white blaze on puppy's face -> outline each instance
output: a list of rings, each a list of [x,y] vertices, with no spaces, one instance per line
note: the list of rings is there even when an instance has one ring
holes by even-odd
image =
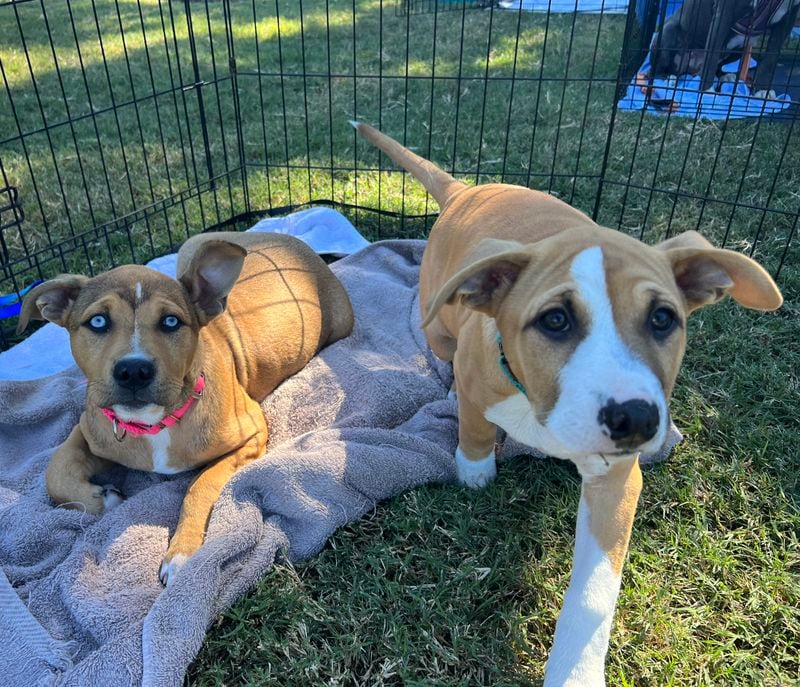
[[[548,252],[551,257],[522,275],[518,288],[512,291],[496,319],[511,370],[526,388],[527,397],[518,391],[486,409],[485,418],[504,429],[512,438],[554,456],[577,461],[587,474],[602,473],[608,466],[607,457],[657,450],[663,442],[668,426],[667,398],[677,375],[685,344],[684,312],[672,272],[662,253],[621,235],[614,235],[593,245],[589,237],[569,237],[556,249]],[[667,327],[658,333],[652,325],[660,316]]]
[[[609,428],[600,422],[601,413],[610,401],[620,405],[628,401],[638,400],[654,405],[658,412],[658,427],[653,437],[639,447],[632,447],[633,451],[656,449],[663,443],[667,427],[667,402],[661,383],[653,372],[642,360],[635,356],[623,340],[618,330],[607,286],[603,252],[598,246],[582,250],[573,260],[571,274],[577,286],[577,294],[589,315],[586,335],[560,373],[560,393],[556,404],[547,421],[547,427],[569,452],[579,455],[594,453],[619,453],[617,444],[609,435]],[[620,303],[617,308],[624,310],[625,305]]]

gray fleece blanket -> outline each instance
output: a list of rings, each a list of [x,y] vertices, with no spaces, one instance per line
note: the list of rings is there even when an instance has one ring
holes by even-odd
[[[297,561],[317,554],[335,529],[369,512],[378,502],[421,484],[452,481],[454,474],[453,454],[457,439],[455,401],[447,399],[452,370],[432,355],[420,330],[416,288],[423,241],[391,241],[373,245],[332,266],[351,296],[357,318],[353,335],[323,350],[304,370],[281,385],[263,405],[272,431],[267,455],[240,472],[228,483],[212,514],[205,545],[189,562],[167,590],[158,581],[159,564],[177,520],[182,499],[193,473],[168,477],[117,468],[100,480],[114,483],[128,499],[101,518],[52,506],[47,497],[43,477],[51,453],[75,425],[82,409],[85,381],[77,369],[26,383],[0,381],[0,683],[9,687],[36,685],[178,685],[200,648],[211,621],[256,582],[281,555]],[[506,446],[506,454],[521,453],[520,447]]]

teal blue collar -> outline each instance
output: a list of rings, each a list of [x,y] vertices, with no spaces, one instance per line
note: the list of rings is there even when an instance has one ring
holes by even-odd
[[[527,393],[525,387],[513,373],[511,370],[503,348],[502,338],[498,330],[496,337],[496,341],[499,349],[499,357],[498,362],[501,370],[516,389],[518,389],[527,399]]]

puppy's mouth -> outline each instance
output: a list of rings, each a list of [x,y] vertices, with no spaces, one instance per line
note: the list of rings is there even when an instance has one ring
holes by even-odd
[[[139,409],[154,404],[161,405],[160,400],[155,398],[150,389],[143,389],[131,392],[126,390],[117,389],[112,398],[112,404],[117,405],[124,406],[131,409]]]
[[[173,407],[172,396],[151,388],[132,391],[116,388],[105,398],[106,402],[97,404],[104,407],[123,408],[127,414],[133,415],[138,411],[143,411],[156,407]]]
[[[132,410],[136,410],[141,409],[147,406],[151,405],[151,401],[137,398],[133,398],[116,404]]]
[[[102,407],[123,408],[126,414],[132,416],[139,414],[149,415],[152,409],[157,408],[168,411],[180,407],[186,400],[189,395],[180,384],[168,382],[149,385],[148,387],[131,390],[120,388],[118,384],[111,388],[106,388],[104,392],[93,396],[92,401]]]

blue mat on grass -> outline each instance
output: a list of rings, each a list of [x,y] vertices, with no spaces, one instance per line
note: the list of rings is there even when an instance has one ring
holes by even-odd
[[[715,80],[713,91],[700,92],[700,76],[684,75],[679,77],[655,78],[648,85],[653,91],[648,99],[634,76],[618,106],[622,110],[645,110],[658,114],[670,114],[674,116],[711,119],[733,119],[776,114],[788,108],[792,103],[791,97],[785,93],[778,95],[776,99],[754,98],[749,86],[742,82]],[[735,74],[739,68],[739,61],[723,66],[723,72]],[[649,55],[638,72],[649,75],[651,69]],[[756,66],[756,61],[751,59],[750,70]]]

